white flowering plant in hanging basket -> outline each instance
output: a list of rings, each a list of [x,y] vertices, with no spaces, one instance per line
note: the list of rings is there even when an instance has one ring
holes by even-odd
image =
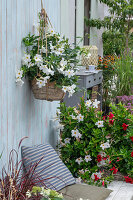
[[[76,87],[78,78],[76,75],[76,66],[78,62],[77,56],[79,51],[80,51],[80,47],[73,47],[69,43],[68,39],[60,36],[60,34],[55,32],[52,27],[48,22],[49,19],[44,9],[43,8],[39,16],[40,22],[38,27],[39,35],[37,36],[29,34],[24,39],[23,37],[23,42],[26,48],[26,51],[22,59],[22,64],[21,69],[17,71],[16,78],[16,82],[22,84],[23,77],[27,77],[31,81],[36,80],[36,86],[41,89],[49,83],[53,83],[65,93],[68,92],[70,97],[76,91]]]

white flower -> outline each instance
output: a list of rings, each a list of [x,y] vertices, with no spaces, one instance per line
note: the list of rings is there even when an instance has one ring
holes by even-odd
[[[104,121],[99,121],[95,123],[96,126],[97,124],[98,128],[103,127],[105,126],[103,125]]]
[[[45,74],[48,69],[47,65],[45,65],[41,64],[39,68],[41,70],[42,70]]]
[[[31,61],[30,56],[29,54],[25,54],[23,58],[22,59],[23,64],[26,65]]]
[[[76,178],[76,184],[81,184],[82,180],[80,176],[79,178]]]
[[[31,197],[31,192],[28,190],[26,193],[26,197],[29,198]]]
[[[59,73],[64,74],[64,67],[60,67],[62,68],[58,68]]]
[[[83,160],[80,156],[80,158],[78,158],[74,161],[76,162],[80,165],[81,162],[83,162]]]
[[[68,98],[69,96],[70,98],[73,94],[74,92],[75,94],[75,89],[74,91],[73,86],[74,85],[70,86],[67,88],[67,90],[69,94]]]
[[[100,103],[101,102],[96,100],[98,99],[95,99],[94,103],[93,101],[93,106],[94,108],[98,108],[98,106]]]
[[[101,157],[106,157],[106,153],[101,151],[100,153],[99,151],[99,155],[101,155]]]
[[[63,86],[62,89],[65,93],[67,92],[68,88],[67,86]]]
[[[87,100],[85,104],[87,107],[91,107],[92,102],[90,101],[92,100]]]
[[[66,77],[67,75],[69,79],[70,78],[75,75],[75,74],[73,70],[68,70],[64,72]]]
[[[86,169],[85,168],[85,172],[90,172],[90,170]]]
[[[97,175],[98,178],[101,179],[101,173],[99,172],[95,172],[97,173],[93,173],[91,176],[92,179],[95,179],[95,176],[93,175]]]
[[[38,80],[37,78],[37,83],[36,83],[40,89],[41,88],[44,86],[45,86],[45,81],[41,80]]]
[[[22,78],[18,78],[17,77],[16,82],[18,86],[21,86],[25,83],[20,79]]]
[[[69,138],[65,138],[64,140],[65,144],[70,144],[70,140],[72,139]]]
[[[43,52],[41,53],[46,53],[46,49],[43,45],[41,51]]]
[[[56,47],[51,44],[53,43],[50,43],[50,46],[51,52],[54,52],[55,48]]]
[[[88,53],[87,58],[89,59],[91,57],[91,53]]]
[[[71,118],[73,119],[77,119],[73,114],[69,116],[73,117]]]
[[[51,190],[49,189],[44,189],[44,187],[42,187],[41,190],[40,194],[44,197],[48,197],[50,194]]]
[[[90,155],[86,155],[85,158],[86,163],[87,162],[92,160]]]
[[[61,55],[64,51],[64,47],[62,47],[58,49],[58,51]]]
[[[72,130],[71,133],[72,133],[72,137],[81,138],[82,135],[81,135],[77,129],[76,130]]]
[[[18,70],[17,68],[16,75],[16,79],[21,78],[22,78],[23,72],[23,70]]]
[[[41,55],[37,54],[34,56],[35,63],[37,64],[38,67],[43,61],[43,59]]]
[[[84,174],[85,173],[83,169],[81,170],[79,170],[80,175],[81,174]]]
[[[100,146],[103,150],[107,148],[110,148],[110,146],[109,142],[105,142],[107,143],[102,143]]]
[[[67,61],[63,60],[65,59],[63,57],[62,60],[60,62],[61,67],[63,67],[67,65]]]
[[[77,117],[78,122],[80,122],[84,120],[84,115],[83,117],[80,113]]]
[[[56,33],[54,31],[50,26],[48,27],[47,27],[46,31],[47,29],[47,34],[51,35],[52,36]]]
[[[75,108],[74,107],[74,112],[77,114],[80,112]]]
[[[97,163],[98,168],[99,167],[107,165],[106,164],[105,160],[103,160]]]
[[[33,64],[35,63],[31,63],[31,62],[27,64],[27,67],[29,68],[35,65]]]

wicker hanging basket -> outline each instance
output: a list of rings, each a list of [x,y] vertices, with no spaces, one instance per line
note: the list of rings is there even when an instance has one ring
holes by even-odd
[[[62,89],[57,87],[55,84],[55,82],[50,82],[48,81],[46,85],[41,88],[40,89],[36,83],[37,83],[37,80],[35,79],[34,78],[32,82],[31,80],[31,87],[35,98],[40,100],[55,101],[59,101],[63,99],[65,95],[65,94],[62,90]]]

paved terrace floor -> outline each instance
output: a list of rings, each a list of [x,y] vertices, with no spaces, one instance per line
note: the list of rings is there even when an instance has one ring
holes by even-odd
[[[133,200],[133,184],[128,183],[120,181],[113,181],[108,187],[108,189],[114,190],[113,191],[110,195],[106,200]]]

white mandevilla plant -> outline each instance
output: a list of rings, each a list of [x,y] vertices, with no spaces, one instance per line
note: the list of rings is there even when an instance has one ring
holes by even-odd
[[[22,80],[25,76],[26,77],[31,81],[36,78],[36,83],[39,89],[40,88],[45,87],[48,82],[55,82],[56,86],[60,88],[64,91],[64,93],[68,92],[70,98],[77,89],[76,85],[78,80],[76,73],[77,68],[76,66],[78,62],[77,56],[80,49],[79,47],[72,48],[68,40],[56,33],[51,26],[44,24],[44,27],[42,27],[42,18],[40,14],[39,16],[40,22],[38,28],[37,26],[37,30],[39,30],[40,35],[38,36],[33,35],[29,35],[23,39],[26,49],[24,55],[22,59],[22,64],[21,69],[16,72],[16,82],[20,84],[18,85],[24,85]]]

